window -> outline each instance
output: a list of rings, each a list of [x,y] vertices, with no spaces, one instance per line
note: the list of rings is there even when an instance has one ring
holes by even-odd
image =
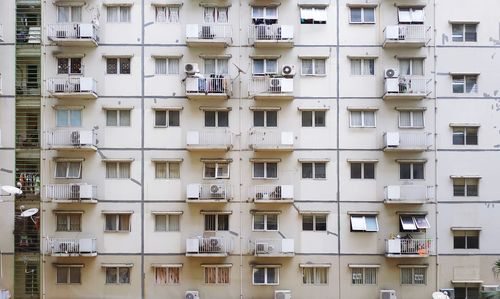
[[[277,173],[277,165],[279,165],[275,162],[254,162],[253,165],[253,178],[256,179],[276,179],[278,178]]]
[[[278,231],[278,214],[255,214],[253,217],[253,230],[256,231]]]
[[[81,231],[81,214],[71,213],[57,213],[56,216],[56,223],[57,221],[56,231],[59,231],[64,232],[62,231],[71,232],[76,232]]]
[[[167,215],[163,215],[157,214],[159,215],[155,215],[155,231],[158,232],[175,232],[180,231],[180,215],[171,214]]]
[[[108,6],[107,9],[107,22],[110,23],[127,23],[131,21],[131,7],[129,6]]]
[[[155,113],[155,127],[179,127],[180,125],[180,111],[176,110],[156,110]]]
[[[478,143],[478,128],[476,127],[454,127],[453,130],[453,144],[456,145],[477,145]]]
[[[401,267],[400,272],[400,280],[402,285],[425,285],[426,283],[426,276],[427,268],[425,267]]]
[[[127,232],[131,231],[130,222],[130,214],[106,214],[105,217],[105,231],[108,232]]]
[[[81,171],[82,165],[80,161],[58,161],[56,163],[55,178],[64,179],[76,179],[81,178]]]
[[[81,118],[81,110],[79,109],[57,109],[56,112],[56,126],[59,127],[81,127],[82,123]]]
[[[423,24],[424,22],[424,12],[422,7],[399,7],[398,10],[398,16],[399,24]]]
[[[328,283],[328,268],[326,267],[303,267],[303,284],[310,285],[324,285]]]
[[[356,232],[354,231],[369,232],[377,232],[379,229],[377,217],[376,215],[351,215],[351,231]]]
[[[302,230],[305,231],[326,231],[327,225],[327,215],[322,215],[318,214],[316,215],[303,215],[302,218]]]
[[[480,231],[478,230],[455,230],[454,232],[453,230],[454,249],[479,249],[479,235]]]
[[[375,59],[369,58],[352,58],[354,59],[350,59],[351,67],[351,75],[356,76],[373,76],[375,72],[374,67],[375,63]]]
[[[422,110],[406,110],[404,111],[399,111],[399,127],[402,128],[424,128],[424,111]]]
[[[228,65],[229,59],[221,58],[217,58],[219,59],[204,59],[204,66],[205,74],[209,75],[210,74],[222,75],[226,75],[229,73],[228,69]]]
[[[58,265],[56,268],[56,283],[59,284],[80,284],[81,282],[81,266],[74,266],[70,265],[66,266]]]
[[[254,127],[277,127],[277,118],[278,112],[276,111],[267,111],[259,110],[253,112],[253,117]]]
[[[477,24],[452,24],[452,41],[455,42],[476,42],[477,40]]]
[[[106,110],[106,125],[109,126],[130,126],[131,121],[130,117],[131,111],[129,110]]]
[[[106,63],[107,69],[106,67],[107,74],[130,74],[130,68],[131,58],[126,57],[128,58],[108,58],[106,59]]]
[[[205,111],[205,126],[208,127],[228,127],[228,111]]]
[[[478,91],[477,80],[477,75],[453,75],[452,78],[452,87],[453,93],[477,93]]]
[[[106,284],[129,284],[130,282],[130,267],[106,267]]]
[[[254,267],[253,270],[253,284],[256,285],[278,285],[279,283],[279,268],[277,267]]]
[[[206,284],[229,284],[230,282],[230,267],[226,266],[205,266],[203,270],[204,272],[204,280]]]
[[[326,179],[326,163],[324,162],[312,162],[310,163],[301,163],[302,169],[302,178]]]
[[[367,110],[354,110],[350,111],[350,127],[357,128],[374,128],[376,125],[375,111]]]
[[[401,232],[410,231],[419,231],[423,230],[431,228],[430,227],[430,225],[425,215],[400,215],[400,230]]]
[[[327,19],[327,15],[326,8],[322,7],[301,7],[300,10],[300,18],[301,24],[326,24]]]
[[[472,286],[465,284],[461,286],[456,286],[454,289],[454,298],[457,299],[477,299],[481,298],[480,295],[479,289],[478,285]]]
[[[260,6],[253,6],[252,9],[252,23],[256,25],[263,25],[263,24],[267,25],[276,24],[278,20],[278,14],[277,7],[273,7],[269,6],[270,7]]]
[[[156,6],[155,9],[156,18],[156,22],[163,23],[178,23],[179,21],[179,7],[175,6]]]
[[[179,74],[179,59],[177,58],[155,58],[155,74],[158,75],[175,75]]]
[[[352,162],[350,163],[351,169],[351,179],[374,179],[375,177],[375,163],[373,162]]]
[[[57,9],[57,22],[60,23],[77,23],[81,22],[82,12],[82,7],[80,6],[58,6]]]
[[[130,169],[131,163],[129,162],[106,162],[106,178],[111,179],[121,179],[130,178]]]
[[[203,15],[205,24],[206,23],[228,23],[228,12],[229,8],[227,7],[205,7],[204,10]]]
[[[229,231],[229,215],[227,214],[206,214],[204,218],[204,230],[207,231]]]
[[[312,111],[306,110],[308,111],[302,111],[302,127],[325,127],[326,125],[326,117],[325,119],[326,111],[319,110],[313,111]]]
[[[82,67],[81,58],[58,58],[57,63],[57,73],[60,74],[82,74]]]
[[[228,179],[230,178],[229,167],[229,163],[225,162],[208,162],[204,163],[204,173],[203,178],[206,179]]]
[[[253,63],[252,74],[255,75],[264,75],[277,74],[278,67],[277,63],[277,59],[253,59]]]
[[[325,67],[326,63],[326,59],[317,58],[315,59],[301,59],[302,63],[301,74],[304,75],[325,75],[326,73],[326,69]]]
[[[373,267],[353,267],[352,269],[351,267],[352,284],[355,285],[376,285],[377,283],[377,268]]]
[[[180,177],[180,163],[178,162],[155,162],[155,178],[158,179],[179,179]]]
[[[424,179],[424,163],[422,162],[403,162],[401,163],[400,164],[400,179],[409,179],[413,180],[420,179]]]
[[[155,270],[155,283],[161,285],[179,284],[180,282],[180,267],[156,267]]]
[[[420,58],[410,58],[406,59],[399,59],[400,75],[403,76],[423,76],[424,74],[424,59]]]
[[[477,178],[454,178],[453,181],[453,196],[458,196],[462,197],[467,196],[478,196],[478,187],[479,179]]]
[[[351,7],[350,10],[350,23],[356,23],[354,24],[360,23],[371,24],[375,23],[375,8],[371,7]]]

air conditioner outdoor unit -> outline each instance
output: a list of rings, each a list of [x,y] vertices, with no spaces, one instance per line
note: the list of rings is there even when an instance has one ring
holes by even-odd
[[[294,76],[296,72],[295,71],[294,66],[290,65],[284,65],[282,68],[282,75],[286,77],[292,77]]]
[[[225,196],[225,187],[224,185],[220,185],[214,184],[212,185],[211,185],[209,190],[211,199],[212,198],[224,198]]]
[[[189,75],[193,75],[200,72],[199,69],[199,67],[197,63],[186,63],[184,67],[185,72]]]
[[[499,290],[499,286],[497,285],[482,285],[481,287],[481,291],[484,292],[495,292]]]
[[[281,92],[281,78],[271,78],[269,82],[269,86],[268,90],[271,92]]]
[[[396,291],[394,290],[380,290],[380,299],[397,299],[396,295]]]
[[[73,131],[71,134],[71,144],[76,146],[79,145],[80,145],[80,132],[78,131]]]
[[[256,254],[266,254],[271,252],[275,249],[274,248],[271,244],[265,243],[256,243]]]
[[[388,68],[384,70],[384,77],[387,78],[397,78],[399,75],[399,70],[395,68]]]
[[[400,143],[399,132],[386,132],[384,136],[385,142],[385,146],[390,148],[394,148],[399,147]]]
[[[197,291],[186,291],[185,295],[185,299],[197,299],[201,298],[199,296],[199,292]]]
[[[442,293],[447,294],[450,299],[455,299],[455,295],[454,290],[453,288],[446,288],[438,290]]]
[[[70,198],[73,199],[80,199],[80,186],[75,184],[76,185],[71,185]]]
[[[274,297],[276,299],[290,299],[292,298],[290,290],[275,290]]]

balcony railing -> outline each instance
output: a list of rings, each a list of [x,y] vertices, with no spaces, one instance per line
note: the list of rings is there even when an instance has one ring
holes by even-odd
[[[186,86],[186,96],[190,99],[227,99],[230,95],[232,90],[232,86],[230,78],[226,78],[222,75],[211,75],[205,75],[202,77],[188,77],[185,82]]]
[[[49,40],[53,41],[59,44],[65,44],[84,45],[88,43],[92,45],[97,45],[99,39],[96,26],[94,24],[86,23],[60,23],[58,24],[52,24],[48,25],[48,33],[47,33]]]
[[[54,97],[59,98],[72,98],[93,99],[97,99],[97,82],[95,79],[88,77],[78,77],[77,76],[73,77],[51,78],[47,80],[47,89],[50,94]]]
[[[284,132],[273,130],[255,130],[250,132],[249,133],[249,144],[252,149],[256,151],[270,151],[274,150],[283,151],[289,151],[293,150],[294,144],[294,137],[293,132]]]
[[[45,191],[46,193],[46,197],[56,202],[62,202],[95,203],[97,200],[97,187],[93,185],[89,185],[84,183],[85,184],[56,184],[46,185]]]
[[[423,132],[419,133],[393,132],[387,132],[383,134],[384,146],[384,151],[424,151],[429,149],[433,145],[432,138],[432,133]]]
[[[293,78],[276,77],[266,76],[252,76],[250,81],[249,88],[249,92],[251,96],[253,96],[255,100],[262,100],[269,99],[267,100],[289,99],[293,99],[293,93],[294,89]]]
[[[428,39],[427,34],[428,29],[425,25],[419,24],[401,24],[399,25],[393,25],[387,26],[384,30],[384,47],[394,47],[398,46],[407,47],[424,47]]]
[[[432,186],[420,185],[390,185],[384,187],[384,200],[388,203],[402,203],[400,204],[409,203],[424,203],[433,199],[434,197],[434,189]]]
[[[188,45],[195,46],[200,45],[211,46],[209,45],[218,46],[226,46],[232,43],[232,26],[229,24],[186,24],[186,41]]]
[[[266,46],[266,45],[274,47],[279,46],[293,46],[294,34],[293,26],[291,25],[271,24],[273,25],[250,25],[249,30],[249,43],[255,46]]]
[[[97,145],[96,137],[96,133],[92,130],[68,129],[60,129],[48,132],[47,131],[46,138],[48,148],[71,149],[86,149],[86,148],[95,150]]]
[[[193,184],[188,184],[186,191],[187,195],[187,199],[191,202],[216,201],[226,201],[232,198],[232,189],[230,184],[221,183],[217,182],[218,183],[200,184],[197,183]]]
[[[256,185],[250,189],[250,197],[253,198],[256,203],[277,202],[293,202],[294,196],[294,190],[293,185]]]
[[[430,255],[432,248],[433,239],[390,239],[386,241],[386,255],[389,257],[406,257],[410,256],[419,257],[425,257]]]
[[[254,254],[257,256],[268,256],[272,257],[283,256],[293,256],[295,251],[294,250],[294,239],[256,239],[255,241]]]
[[[201,256],[205,255],[212,256],[227,256],[231,249],[231,244],[230,239],[222,237],[195,237],[186,239],[186,255],[191,256]]]
[[[424,77],[414,76],[401,76],[396,78],[386,78],[384,82],[384,99],[411,99],[420,100],[426,97],[428,93],[428,89],[427,85],[431,81]]]
[[[46,243],[46,254],[53,256],[97,256],[97,243],[95,238],[84,238],[80,239],[64,238],[47,238]]]
[[[232,137],[230,132],[226,130],[206,130],[204,131],[188,131],[186,138],[186,145],[188,150],[221,150],[228,151],[232,146]]]

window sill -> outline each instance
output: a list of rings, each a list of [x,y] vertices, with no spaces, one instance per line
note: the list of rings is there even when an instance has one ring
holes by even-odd
[[[373,25],[376,23],[374,22],[354,22],[350,21],[349,24],[354,25]]]
[[[252,177],[253,180],[277,180],[280,178],[266,178],[256,177]]]
[[[128,233],[132,232],[130,230],[124,231],[120,231],[108,230],[104,230],[104,233]]]
[[[327,77],[327,75],[325,74],[301,74],[302,77]]]

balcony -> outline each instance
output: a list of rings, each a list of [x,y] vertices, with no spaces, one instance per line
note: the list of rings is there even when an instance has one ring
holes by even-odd
[[[260,257],[294,257],[294,239],[256,239],[255,242],[254,255]]]
[[[227,151],[232,148],[232,137],[230,132],[226,130],[206,130],[204,131],[188,131],[186,138],[186,144],[187,150],[192,151]]]
[[[99,37],[97,33],[97,28],[94,24],[86,23],[62,23],[60,24],[51,24],[47,26],[48,31],[47,35],[49,40],[53,42],[59,46],[67,46],[90,47],[94,47],[98,45]]]
[[[220,48],[229,46],[232,42],[232,26],[229,24],[186,24],[186,44],[191,47],[216,47]]]
[[[194,203],[227,202],[232,198],[232,190],[231,185],[217,182],[217,183],[202,184],[196,183],[187,185],[186,193],[187,195],[187,202]]]
[[[88,77],[64,77],[62,78],[51,78],[47,80],[48,84],[47,89],[51,96],[60,99],[98,99],[97,91],[96,87],[97,83],[95,79]]]
[[[384,203],[389,204],[422,204],[431,201],[434,197],[434,189],[432,186],[420,185],[390,185],[384,187]]]
[[[46,132],[46,141],[48,149],[65,150],[86,150],[97,151],[97,146],[96,133],[92,130],[70,129],[57,129],[57,130]]]
[[[230,239],[221,237],[195,237],[186,239],[186,256],[205,257],[227,257],[231,249],[231,244]]]
[[[292,203],[294,200],[294,189],[293,185],[256,185],[250,189],[250,193],[249,197],[253,199],[255,203]]]
[[[293,151],[294,145],[294,137],[293,132],[285,132],[270,130],[254,130],[249,133],[249,147],[255,151]]]
[[[403,152],[422,152],[428,150],[432,147],[432,133],[422,132],[415,133],[397,132],[386,132],[383,136],[384,144],[383,149],[384,151]]]
[[[85,256],[92,257],[97,256],[97,250],[96,239],[94,238],[70,239],[72,238],[47,238],[46,249],[46,254],[51,256],[62,257],[74,257]]]
[[[57,203],[97,203],[97,187],[93,185],[89,185],[85,183],[83,184],[54,184],[46,185],[46,197]]]
[[[256,100],[294,100],[294,95],[293,93],[294,89],[293,78],[276,77],[264,76],[252,76],[249,86],[249,91],[250,95]]]
[[[257,48],[292,48],[294,45],[294,29],[292,25],[286,25],[274,24],[272,25],[250,25],[249,30],[249,43],[253,45]]]
[[[427,86],[430,81],[426,77],[406,76],[402,76],[394,78],[386,78],[384,81],[384,91],[383,100],[421,100],[427,97],[429,92]]]
[[[188,99],[193,100],[227,100],[230,95],[232,90],[232,86],[231,82],[229,78],[225,78],[221,75],[206,75],[203,77],[187,77],[185,81],[186,91],[186,95]]]
[[[406,258],[411,257],[415,258],[424,257],[429,257],[433,243],[431,239],[390,239],[386,241],[386,257],[395,258]]]
[[[426,28],[425,25],[413,24],[407,24],[403,25],[393,25],[387,26],[384,30],[384,37],[383,48],[420,48],[425,46],[428,40],[427,32],[430,28]]]

